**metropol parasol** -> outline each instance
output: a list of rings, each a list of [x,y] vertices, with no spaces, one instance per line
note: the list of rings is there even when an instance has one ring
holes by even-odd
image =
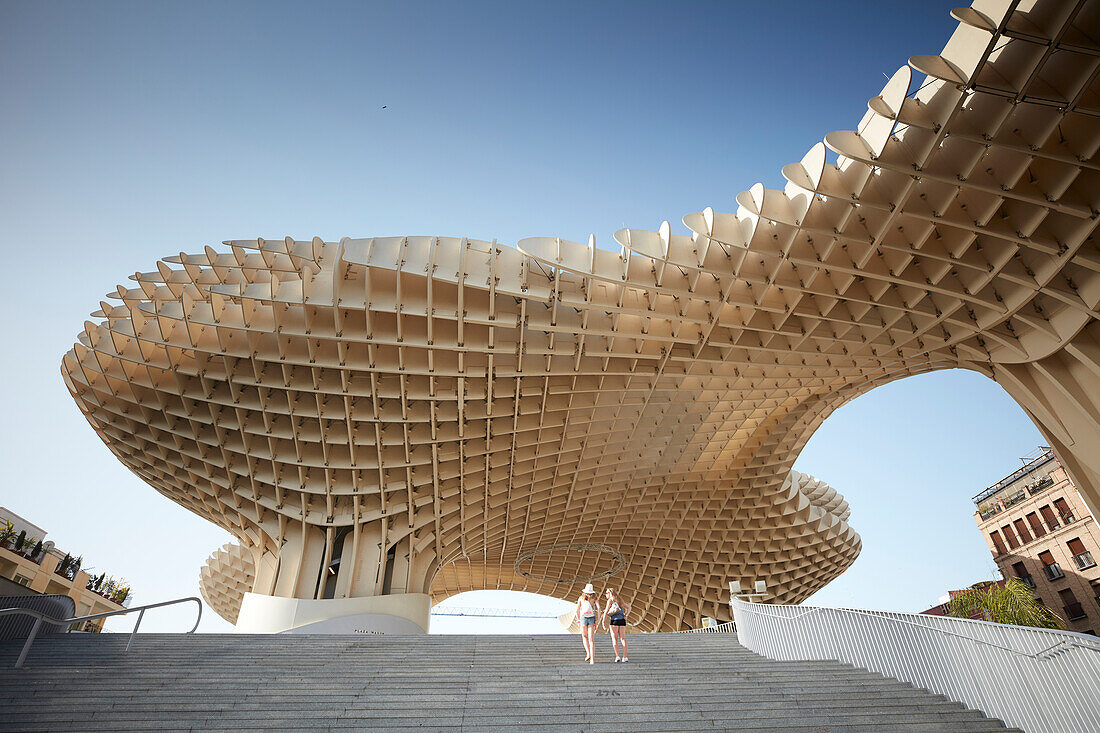
[[[62,373],[72,396],[111,452],[157,491],[233,533],[238,542],[215,552],[202,572],[203,593],[218,612],[245,631],[426,631],[430,604],[462,591],[494,587],[572,598],[590,580],[612,582],[633,599],[637,630],[674,630],[729,616],[727,582],[764,580],[773,601],[796,604],[843,572],[861,551],[844,499],[823,481],[790,470],[803,445],[833,410],[880,384],[936,369],[965,368],[997,380],[1033,419],[1095,512],[1100,505],[1100,249],[1094,239],[1100,208],[1100,21],[1091,5],[1049,2],[978,2],[953,12],[959,24],[940,55],[913,56],[870,101],[855,130],[832,132],[783,171],[783,191],[756,185],[738,195],[734,213],[705,208],[682,217],[687,231],[622,229],[616,251],[546,237],[503,243],[434,236],[242,241],[166,258],[111,293],[62,360]]]

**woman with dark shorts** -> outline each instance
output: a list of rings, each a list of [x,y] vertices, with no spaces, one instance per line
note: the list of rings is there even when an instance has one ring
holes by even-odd
[[[629,610],[629,604],[622,604],[615,590],[611,588],[606,589],[607,606],[604,611],[605,628],[609,624],[609,629],[616,657],[615,662],[628,662],[625,630],[626,622],[626,615]]]
[[[595,639],[596,626],[601,610],[596,591],[592,584],[588,583],[585,587],[577,603],[574,617],[581,625],[581,631],[582,639],[586,653],[585,660],[594,665]]]

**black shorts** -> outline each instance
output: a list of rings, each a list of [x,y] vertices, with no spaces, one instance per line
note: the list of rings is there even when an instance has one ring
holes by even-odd
[[[625,618],[613,618],[609,620],[611,626],[626,626],[626,622]]]

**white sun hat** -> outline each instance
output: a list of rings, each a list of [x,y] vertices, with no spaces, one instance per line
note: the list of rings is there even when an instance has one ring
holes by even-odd
[[[583,590],[583,593],[588,594],[595,594],[596,591],[592,583],[588,583]]]

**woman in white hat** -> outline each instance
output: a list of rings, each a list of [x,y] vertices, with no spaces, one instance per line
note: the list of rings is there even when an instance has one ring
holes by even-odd
[[[585,660],[594,665],[595,639],[596,624],[601,612],[598,596],[592,583],[587,583],[578,600],[574,616],[574,620],[578,621],[581,625],[581,633],[586,655]]]

